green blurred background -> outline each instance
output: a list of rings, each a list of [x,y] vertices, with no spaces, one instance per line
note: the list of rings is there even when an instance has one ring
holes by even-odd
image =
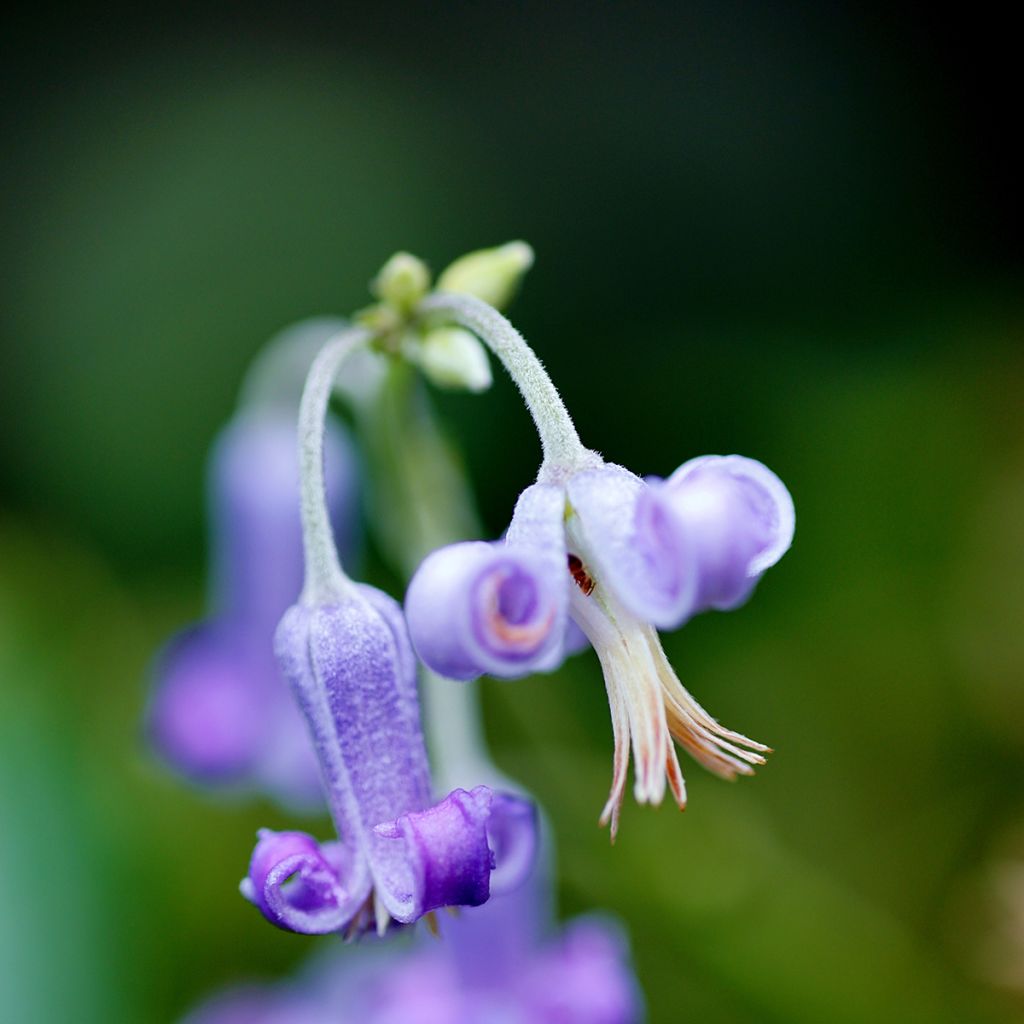
[[[522,236],[539,257],[512,315],[560,384],[587,443],[641,473],[666,473],[695,453],[737,451],[766,461],[790,486],[799,512],[795,547],[741,612],[700,617],[665,643],[684,682],[725,723],[772,743],[778,753],[757,777],[732,787],[686,765],[692,802],[685,816],[628,805],[615,849],[594,823],[609,786],[611,740],[604,689],[592,654],[551,677],[481,687],[498,761],[546,804],[557,834],[562,911],[607,907],[626,921],[654,1023],[992,1022],[1024,1019],[1024,468],[1020,175],[1007,153],[1019,119],[1013,34],[982,5],[942,17],[867,6],[724,4],[307,5],[300,11],[220,4],[85,9],[22,7],[5,32],[0,272],[0,877],[0,1017],[16,1022],[167,1022],[228,979],[282,975],[316,943],[265,927],[235,892],[257,826],[289,823],[270,806],[240,807],[185,789],[146,754],[139,727],[151,654],[173,629],[200,614],[204,583],[203,462],[210,439],[231,411],[244,367],[266,338],[291,320],[365,305],[367,279],[392,251],[406,247],[439,268],[462,251]],[[497,535],[536,465],[537,445],[512,387],[502,378],[487,398],[439,396],[448,424],[464,446],[488,527]]]

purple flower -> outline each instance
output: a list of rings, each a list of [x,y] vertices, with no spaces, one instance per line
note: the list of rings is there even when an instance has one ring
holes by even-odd
[[[794,529],[793,505],[785,485],[762,464],[739,456],[708,456],[685,463],[668,481],[642,479],[589,453],[580,469],[530,486],[522,493],[502,544],[456,544],[433,552],[410,583],[405,609],[414,646],[427,665],[440,674],[464,680],[485,673],[509,678],[555,667],[565,654],[569,615],[599,654],[609,698],[615,744],[612,790],[600,820],[616,832],[632,744],[637,801],[661,803],[667,783],[680,807],[686,806],[686,791],[672,738],[709,770],[728,778],[751,773],[770,749],[720,726],[684,689],[664,655],[656,629],[676,627],[706,608],[734,608],[747,599],[761,575],[789,549]]]
[[[403,948],[376,946],[345,950],[344,957],[333,951],[309,965],[298,978],[273,985],[239,987],[214,997],[189,1015],[185,1024],[320,1024],[348,1020],[377,1024],[474,1024],[499,1020],[508,1024],[634,1024],[642,1017],[642,998],[630,967],[628,949],[620,927],[601,916],[577,919],[553,935],[544,925],[545,901],[537,875],[514,894],[494,897],[486,906],[462,910],[456,919],[444,918],[440,943],[430,937]]]
[[[381,934],[392,920],[404,925],[441,906],[476,906],[488,900],[497,853],[501,859],[499,879],[514,888],[530,869],[532,858],[521,853],[531,847],[536,826],[531,805],[515,797],[493,794],[489,788],[457,789],[434,804],[416,689],[416,664],[399,604],[369,586],[348,584],[338,600],[325,605],[299,603],[283,617],[276,638],[277,655],[312,734],[339,841],[321,845],[303,833],[261,831],[241,892],[273,923],[285,929],[310,934],[339,931],[357,935],[374,925]]]
[[[265,790],[292,804],[309,805],[322,799],[317,766],[305,726],[275,663],[272,642],[274,627],[302,584],[303,565],[302,538],[297,504],[298,466],[294,410],[263,407],[240,413],[224,428],[215,445],[208,465],[212,568],[210,617],[174,637],[157,658],[154,689],[148,713],[148,731],[157,750],[182,775],[205,784]],[[345,433],[335,425],[326,436],[327,493],[337,534],[350,545],[356,520],[354,453]]]

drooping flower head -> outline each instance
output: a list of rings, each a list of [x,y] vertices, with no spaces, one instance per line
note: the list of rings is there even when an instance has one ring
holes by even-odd
[[[518,862],[522,842],[508,839],[507,831],[532,833],[535,826],[526,802],[482,787],[456,789],[435,803],[420,718],[414,657],[400,606],[380,590],[351,582],[338,560],[324,495],[323,421],[334,377],[345,358],[367,339],[365,330],[352,329],[326,345],[312,366],[300,409],[301,471],[300,489],[306,578],[298,602],[284,614],[276,634],[276,655],[307,723],[339,839],[321,845],[305,833],[261,831],[241,892],[274,924],[289,930],[312,934],[339,931],[357,935],[373,926],[382,934],[392,920],[405,925],[442,906],[477,906],[488,899],[496,866],[510,887],[518,884],[531,865]]]
[[[488,341],[513,374],[540,430],[545,456],[536,483],[522,492],[503,542],[456,544],[434,551],[423,563],[409,586],[405,606],[414,647],[427,665],[440,674],[464,681],[485,673],[508,679],[557,666],[565,654],[570,619],[581,629],[599,656],[608,693],[615,744],[612,788],[600,820],[616,832],[632,746],[637,802],[661,803],[667,784],[680,807],[686,805],[686,790],[672,738],[710,771],[727,778],[751,774],[770,748],[719,725],[684,688],[664,655],[656,630],[678,627],[700,610],[736,608],[748,598],[763,573],[789,549],[794,529],[793,503],[782,481],[761,463],[739,456],[707,456],[686,462],[667,480],[644,480],[583,447],[552,384],[522,338],[495,311],[466,297],[441,295],[426,303],[432,311],[444,312]]]

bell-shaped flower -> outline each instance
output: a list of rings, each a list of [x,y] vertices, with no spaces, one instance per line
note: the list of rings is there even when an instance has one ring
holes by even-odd
[[[261,831],[241,892],[273,923],[285,929],[309,934],[339,931],[357,935],[375,925],[381,934],[392,920],[405,925],[442,906],[479,906],[489,898],[492,872],[497,866],[507,887],[516,887],[530,869],[534,818],[529,802],[479,786],[470,791],[458,789],[434,803],[416,689],[416,663],[399,605],[381,591],[354,584],[342,597],[325,605],[299,603],[286,613],[277,632],[276,651],[312,735],[339,840],[321,845],[305,833]]]
[[[252,407],[237,414],[219,435],[209,460],[208,479],[212,570],[209,618],[173,637],[157,658],[147,724],[151,741],[164,759],[184,776],[204,784],[270,792],[288,804],[311,805],[322,800],[317,766],[305,726],[274,659],[272,638],[277,623],[302,584],[303,554],[299,510],[294,496],[298,486],[298,463],[294,409]],[[333,423],[326,435],[326,490],[334,529],[344,548],[351,547],[357,519],[355,456],[345,431]]]
[[[794,521],[792,501],[782,482],[762,464],[739,456],[709,456],[686,463],[670,479],[646,481],[589,453],[582,467],[559,478],[531,485],[520,497],[504,541],[497,544],[458,544],[432,552],[410,583],[406,608],[413,643],[425,663],[440,674],[466,680],[485,673],[507,678],[556,667],[566,652],[570,617],[592,643],[602,666],[610,704],[615,747],[612,789],[600,820],[616,831],[632,746],[637,801],[658,804],[668,785],[681,808],[687,796],[672,738],[706,768],[726,778],[752,773],[770,748],[721,726],[687,693],[666,659],[656,629],[677,627],[704,608],[734,608],[747,598],[760,576],[790,547]]]

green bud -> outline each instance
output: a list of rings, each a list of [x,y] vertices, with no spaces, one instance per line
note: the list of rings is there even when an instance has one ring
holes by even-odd
[[[489,388],[493,379],[487,354],[481,342],[470,332],[458,327],[439,327],[428,331],[419,345],[416,359],[425,375],[436,385],[446,388],[481,392]]]
[[[371,291],[383,302],[404,313],[409,313],[426,294],[430,286],[430,274],[426,265],[418,258],[406,252],[398,252],[387,261],[371,284]]]
[[[515,293],[523,276],[532,265],[534,257],[533,249],[524,241],[516,241],[494,248],[474,251],[457,259],[443,271],[437,283],[438,290],[472,295],[500,309],[508,305]]]

